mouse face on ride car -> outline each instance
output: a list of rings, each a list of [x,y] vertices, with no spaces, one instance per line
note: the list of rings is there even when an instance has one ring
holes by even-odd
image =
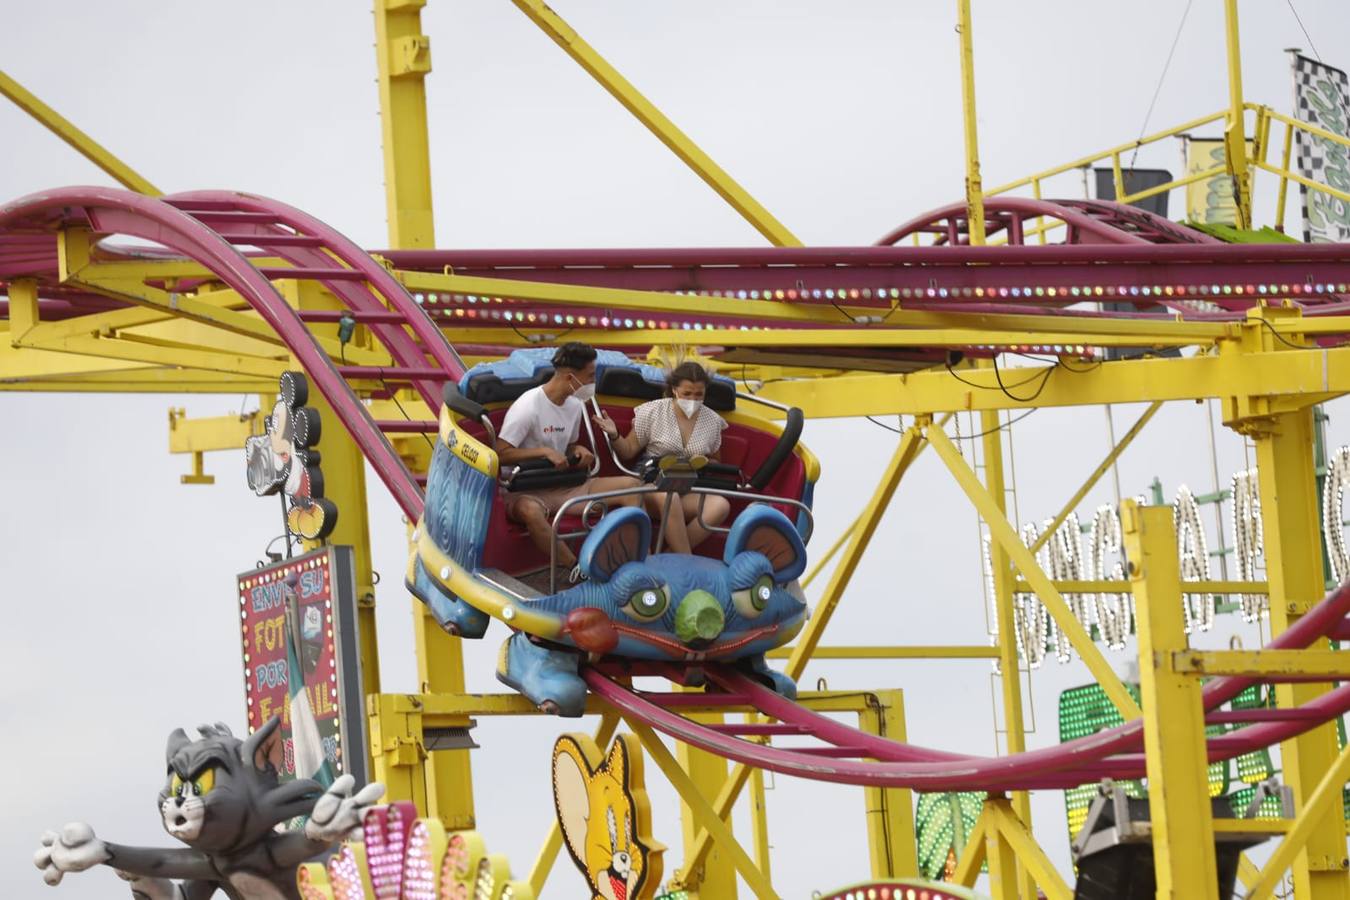
[[[579,556],[584,582],[533,602],[534,608],[556,614],[563,620],[559,641],[585,652],[664,661],[730,660],[759,654],[789,641],[801,627],[807,607],[795,580],[805,568],[805,549],[795,528],[780,511],[765,505],[753,505],[742,513],[729,533],[723,561],[682,554],[649,554],[652,522],[642,510],[629,508],[608,514],[588,537]]]

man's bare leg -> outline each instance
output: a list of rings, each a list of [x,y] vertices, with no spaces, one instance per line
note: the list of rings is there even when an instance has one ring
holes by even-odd
[[[544,503],[536,498],[523,498],[517,502],[516,515],[527,530],[536,547],[546,554],[550,553],[550,543],[556,543],[556,554],[554,558],[558,567],[570,570],[577,564],[576,556],[563,541],[554,539],[551,521]]]

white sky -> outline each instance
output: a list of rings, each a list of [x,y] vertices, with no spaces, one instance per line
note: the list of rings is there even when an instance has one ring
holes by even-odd
[[[189,460],[166,454],[167,406],[206,416],[239,409],[242,397],[0,395],[0,414],[10,425],[0,468],[0,559],[11,618],[0,640],[0,771],[11,811],[0,825],[0,893],[8,897],[117,897],[125,890],[107,870],[71,877],[53,894],[28,862],[42,829],[85,819],[107,840],[171,846],[155,811],[165,737],[172,728],[221,719],[244,731],[242,676],[234,629],[234,573],[252,566],[275,529],[275,505],[246,491],[239,454],[209,456],[216,486],[179,486]],[[557,11],[808,244],[864,244],[919,212],[960,198],[963,173],[953,3],[569,3]],[[239,188],[273,196],[313,213],[371,248],[386,244],[371,18],[366,5],[310,2],[208,4],[78,2],[11,6],[0,18],[0,66],[164,189]],[[423,13],[435,64],[428,88],[440,247],[759,245],[759,237],[508,3],[435,4]],[[984,182],[993,185],[1137,136],[1184,5],[1176,1],[974,4]],[[828,643],[984,643],[974,514],[928,454],[905,482],[828,635]],[[991,681],[986,663],[824,663],[809,668],[804,687],[906,689],[909,735],[920,743],[971,752],[993,753]],[[546,765],[553,736],[576,723],[482,720],[474,760],[480,830],[525,875],[552,818]],[[770,800],[775,884],[791,898],[865,877],[867,861],[861,790],[774,779]],[[1040,412],[1013,434],[1018,509],[1024,519],[1048,518],[1108,449],[1102,411]],[[862,505],[892,446],[892,436],[865,421],[811,422],[805,439],[826,464],[818,494],[819,553]],[[1195,3],[1150,122],[1152,131],[1226,105],[1221,2]],[[1170,498],[1178,483],[1212,489],[1205,407],[1169,405],[1120,463],[1121,486],[1133,494],[1159,475]],[[372,477],[370,496],[385,691],[415,691],[408,595],[402,590],[403,531],[394,505]],[[55,186],[109,180],[12,106],[0,103],[0,200]],[[1242,26],[1247,97],[1289,111],[1288,46],[1309,46],[1285,2],[1247,0]],[[1299,0],[1299,13],[1327,62],[1350,65],[1350,11],[1341,0]],[[1055,704],[1060,689],[1089,680],[1082,666],[1050,663],[1032,676],[1037,746],[1056,741]],[[1044,845],[1067,872],[1062,796],[1037,795],[1033,816]],[[671,846],[668,871],[680,862],[676,798],[650,766],[657,836]],[[470,690],[503,691],[491,674],[501,628],[467,650]],[[1217,467],[1221,483],[1243,464],[1241,442],[1220,430]],[[1200,643],[1258,642],[1255,629],[1225,622]],[[1178,144],[1142,151],[1138,165],[1180,168]],[[1331,405],[1331,446],[1350,442],[1343,403]],[[577,876],[560,869],[547,896],[575,896]],[[1085,517],[1112,493],[1107,479],[1080,508]],[[1118,435],[1141,407],[1116,407]],[[1081,197],[1076,175],[1058,190]]]

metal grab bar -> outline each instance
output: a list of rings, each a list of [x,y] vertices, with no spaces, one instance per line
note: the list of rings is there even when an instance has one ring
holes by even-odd
[[[596,502],[622,496],[664,493],[669,495],[662,519],[660,535],[664,533],[664,520],[671,510],[674,491],[663,491],[650,483],[633,487],[579,495],[564,501],[555,514],[551,523],[550,562],[549,584],[551,593],[556,593],[557,553],[558,541],[586,536],[591,530],[588,520]],[[811,508],[799,500],[738,490],[700,487],[692,487],[688,493],[722,496],[764,503],[789,505],[805,513],[807,525],[803,543],[808,543],[814,531],[814,518]],[[559,532],[559,524],[570,508],[583,503],[581,531]],[[697,522],[710,532],[728,534],[731,528],[711,525],[702,520],[704,504],[700,501]],[[601,519],[608,511],[608,505],[601,502]]]
[[[593,508],[595,502],[620,496],[637,495],[657,492],[653,485],[640,485],[635,487],[579,495],[565,500],[555,514],[551,523],[550,564],[549,582],[550,586],[550,594],[556,593],[557,556],[556,552],[559,540],[585,536],[591,529],[587,522],[589,510]],[[560,533],[558,527],[561,520],[571,507],[583,503],[582,529],[576,532]],[[601,515],[608,511],[607,504],[602,504],[605,508]]]
[[[611,458],[615,465],[620,471],[633,477],[641,479],[641,474],[627,467],[620,459],[607,433],[602,430],[601,433],[604,437],[605,442]],[[594,395],[591,399],[591,404],[595,412],[596,416],[604,416],[605,414],[598,404],[598,400]],[[595,442],[593,436],[591,441]]]

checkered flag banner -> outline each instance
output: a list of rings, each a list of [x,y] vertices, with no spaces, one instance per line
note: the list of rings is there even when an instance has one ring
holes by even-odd
[[[1296,118],[1343,138],[1350,138],[1350,80],[1346,72],[1293,52],[1292,61]],[[1350,194],[1350,146],[1296,129],[1296,169],[1304,178]],[[1350,204],[1329,194],[1301,185],[1305,242],[1350,242]]]

